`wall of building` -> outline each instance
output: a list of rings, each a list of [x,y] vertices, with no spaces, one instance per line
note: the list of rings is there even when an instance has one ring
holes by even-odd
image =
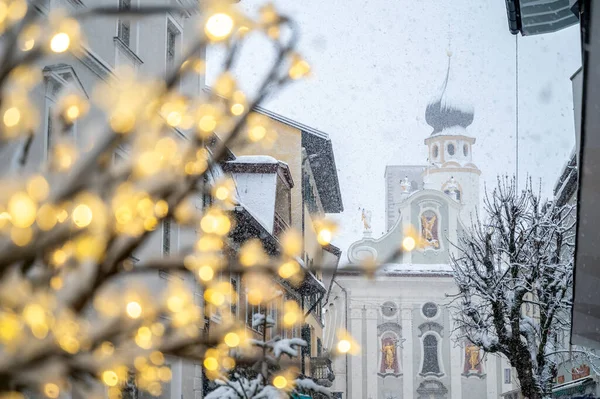
[[[277,138],[271,147],[261,142],[244,144],[244,146],[231,148],[236,156],[245,155],[269,155],[280,161],[287,163],[289,167],[294,185],[291,192],[292,227],[296,228],[298,231],[302,231],[302,213],[303,209],[302,202],[302,161],[301,132],[297,129],[272,119],[270,119],[270,126],[277,132]]]
[[[334,360],[333,367],[336,378],[331,391],[345,393],[344,398],[370,398],[374,399],[411,398],[421,397],[417,391],[422,384],[432,380],[442,383],[447,391],[444,398],[498,398],[498,391],[495,374],[492,379],[488,372],[496,372],[496,357],[489,357],[484,361],[483,374],[463,376],[465,358],[464,345],[455,343],[453,332],[454,324],[446,295],[456,290],[452,277],[421,276],[409,277],[382,276],[367,284],[362,276],[350,276],[342,274],[336,280],[340,286],[334,284],[325,316],[326,323],[325,344],[331,349],[337,341],[335,330],[347,327],[352,336],[361,347],[361,352],[357,356],[339,357]],[[400,369],[398,375],[382,372],[382,351],[381,338],[390,332],[400,335],[401,345],[397,350]],[[423,364],[423,339],[428,335],[433,335],[438,339],[439,351],[440,375],[421,375]],[[438,311],[434,317],[427,317],[423,312],[423,305],[428,302],[436,303]],[[396,309],[392,314],[384,314],[383,307],[391,303]],[[349,300],[347,312],[344,292],[341,287],[347,291]],[[344,377],[348,374],[348,382]]]

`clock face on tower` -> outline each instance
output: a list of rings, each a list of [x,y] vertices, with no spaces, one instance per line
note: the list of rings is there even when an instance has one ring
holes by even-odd
[[[381,309],[383,315],[387,317],[391,317],[395,315],[397,311],[397,307],[395,303],[388,301],[386,301],[386,302],[382,304]]]

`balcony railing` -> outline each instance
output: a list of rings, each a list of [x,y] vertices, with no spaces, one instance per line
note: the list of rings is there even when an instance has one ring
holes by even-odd
[[[310,357],[310,371],[311,377],[319,384],[327,387],[331,386],[335,376],[333,372],[331,364],[332,364],[330,357],[319,356],[321,357]]]

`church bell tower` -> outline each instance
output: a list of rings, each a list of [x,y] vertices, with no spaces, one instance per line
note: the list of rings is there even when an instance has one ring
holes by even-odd
[[[428,147],[428,165],[423,174],[424,188],[439,190],[445,193],[461,204],[460,216],[464,225],[469,225],[479,204],[479,177],[481,172],[472,161],[472,149],[476,139],[467,133],[467,127],[473,122],[474,116],[473,106],[461,96],[464,91],[460,84],[452,75],[451,62],[452,55],[449,51],[447,72],[443,83],[439,90],[428,103],[425,115],[427,123],[433,128],[431,135],[425,139],[425,143]]]

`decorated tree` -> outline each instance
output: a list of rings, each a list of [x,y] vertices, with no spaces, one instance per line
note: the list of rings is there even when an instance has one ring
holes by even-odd
[[[553,203],[541,203],[540,196],[533,191],[531,182],[519,193],[513,179],[498,179],[498,186],[484,198],[485,221],[478,221],[466,232],[457,245],[457,254],[452,261],[459,293],[453,301],[459,334],[488,353],[503,354],[516,370],[521,391],[525,397],[532,399],[550,397],[554,377],[563,354],[568,353],[568,335],[570,323],[575,231],[572,205],[559,206]]]
[[[298,233],[291,230],[282,236],[280,255],[270,257],[256,240],[232,244],[229,234],[232,228],[231,209],[237,205],[232,180],[211,174],[228,155],[230,148],[268,138],[271,131],[266,120],[252,110],[268,95],[309,72],[309,65],[294,51],[297,33],[291,20],[265,5],[255,20],[243,14],[231,2],[203,1],[200,7],[140,6],[136,8],[86,7],[72,14],[52,9],[48,16],[38,10],[44,1],[0,0],[1,57],[0,72],[0,141],[3,156],[12,155],[12,165],[4,165],[0,201],[0,397],[18,398],[39,393],[53,399],[68,391],[75,397],[137,397],[141,391],[160,396],[163,384],[171,379],[171,369],[165,366],[165,357],[182,358],[202,364],[207,376],[223,385],[212,397],[271,397],[295,390],[321,389],[299,378],[296,363],[281,356],[295,356],[297,347],[307,344],[299,339],[285,340],[273,335],[256,342],[230,309],[238,294],[228,279],[219,278],[223,271],[242,275],[251,302],[263,304],[265,288],[273,286],[272,276],[278,275],[295,284],[302,281],[303,269],[295,262],[303,247]],[[57,135],[49,150],[47,163],[30,157],[32,145],[40,134],[43,113],[32,96],[42,80],[42,69],[62,54],[83,54],[86,42],[82,25],[99,18],[141,19],[167,13],[185,12],[197,16],[197,38],[184,50],[183,55],[164,76],[142,77],[130,69],[119,69],[94,89],[92,101],[66,87],[48,116]],[[247,36],[264,35],[274,46],[273,64],[265,66],[264,78],[254,93],[243,93],[231,73]],[[198,234],[188,248],[152,258],[136,258],[135,253],[151,243],[157,228],[171,223]],[[212,90],[191,95],[180,88],[189,75],[204,74],[206,49],[212,46],[223,48],[227,54]],[[302,311],[293,303],[284,302],[280,320],[287,328],[302,322]],[[153,286],[147,277],[160,272],[174,277],[160,287]],[[84,149],[68,134],[76,123],[79,136],[93,138]],[[265,334],[274,321],[260,312],[253,317]],[[217,314],[222,322],[207,329],[206,320]],[[128,156],[115,162],[115,151],[127,147]],[[102,120],[85,118],[92,109],[100,112]],[[319,228],[331,239],[326,223]],[[209,198],[198,208],[198,198]],[[203,307],[194,299],[203,295]]]

